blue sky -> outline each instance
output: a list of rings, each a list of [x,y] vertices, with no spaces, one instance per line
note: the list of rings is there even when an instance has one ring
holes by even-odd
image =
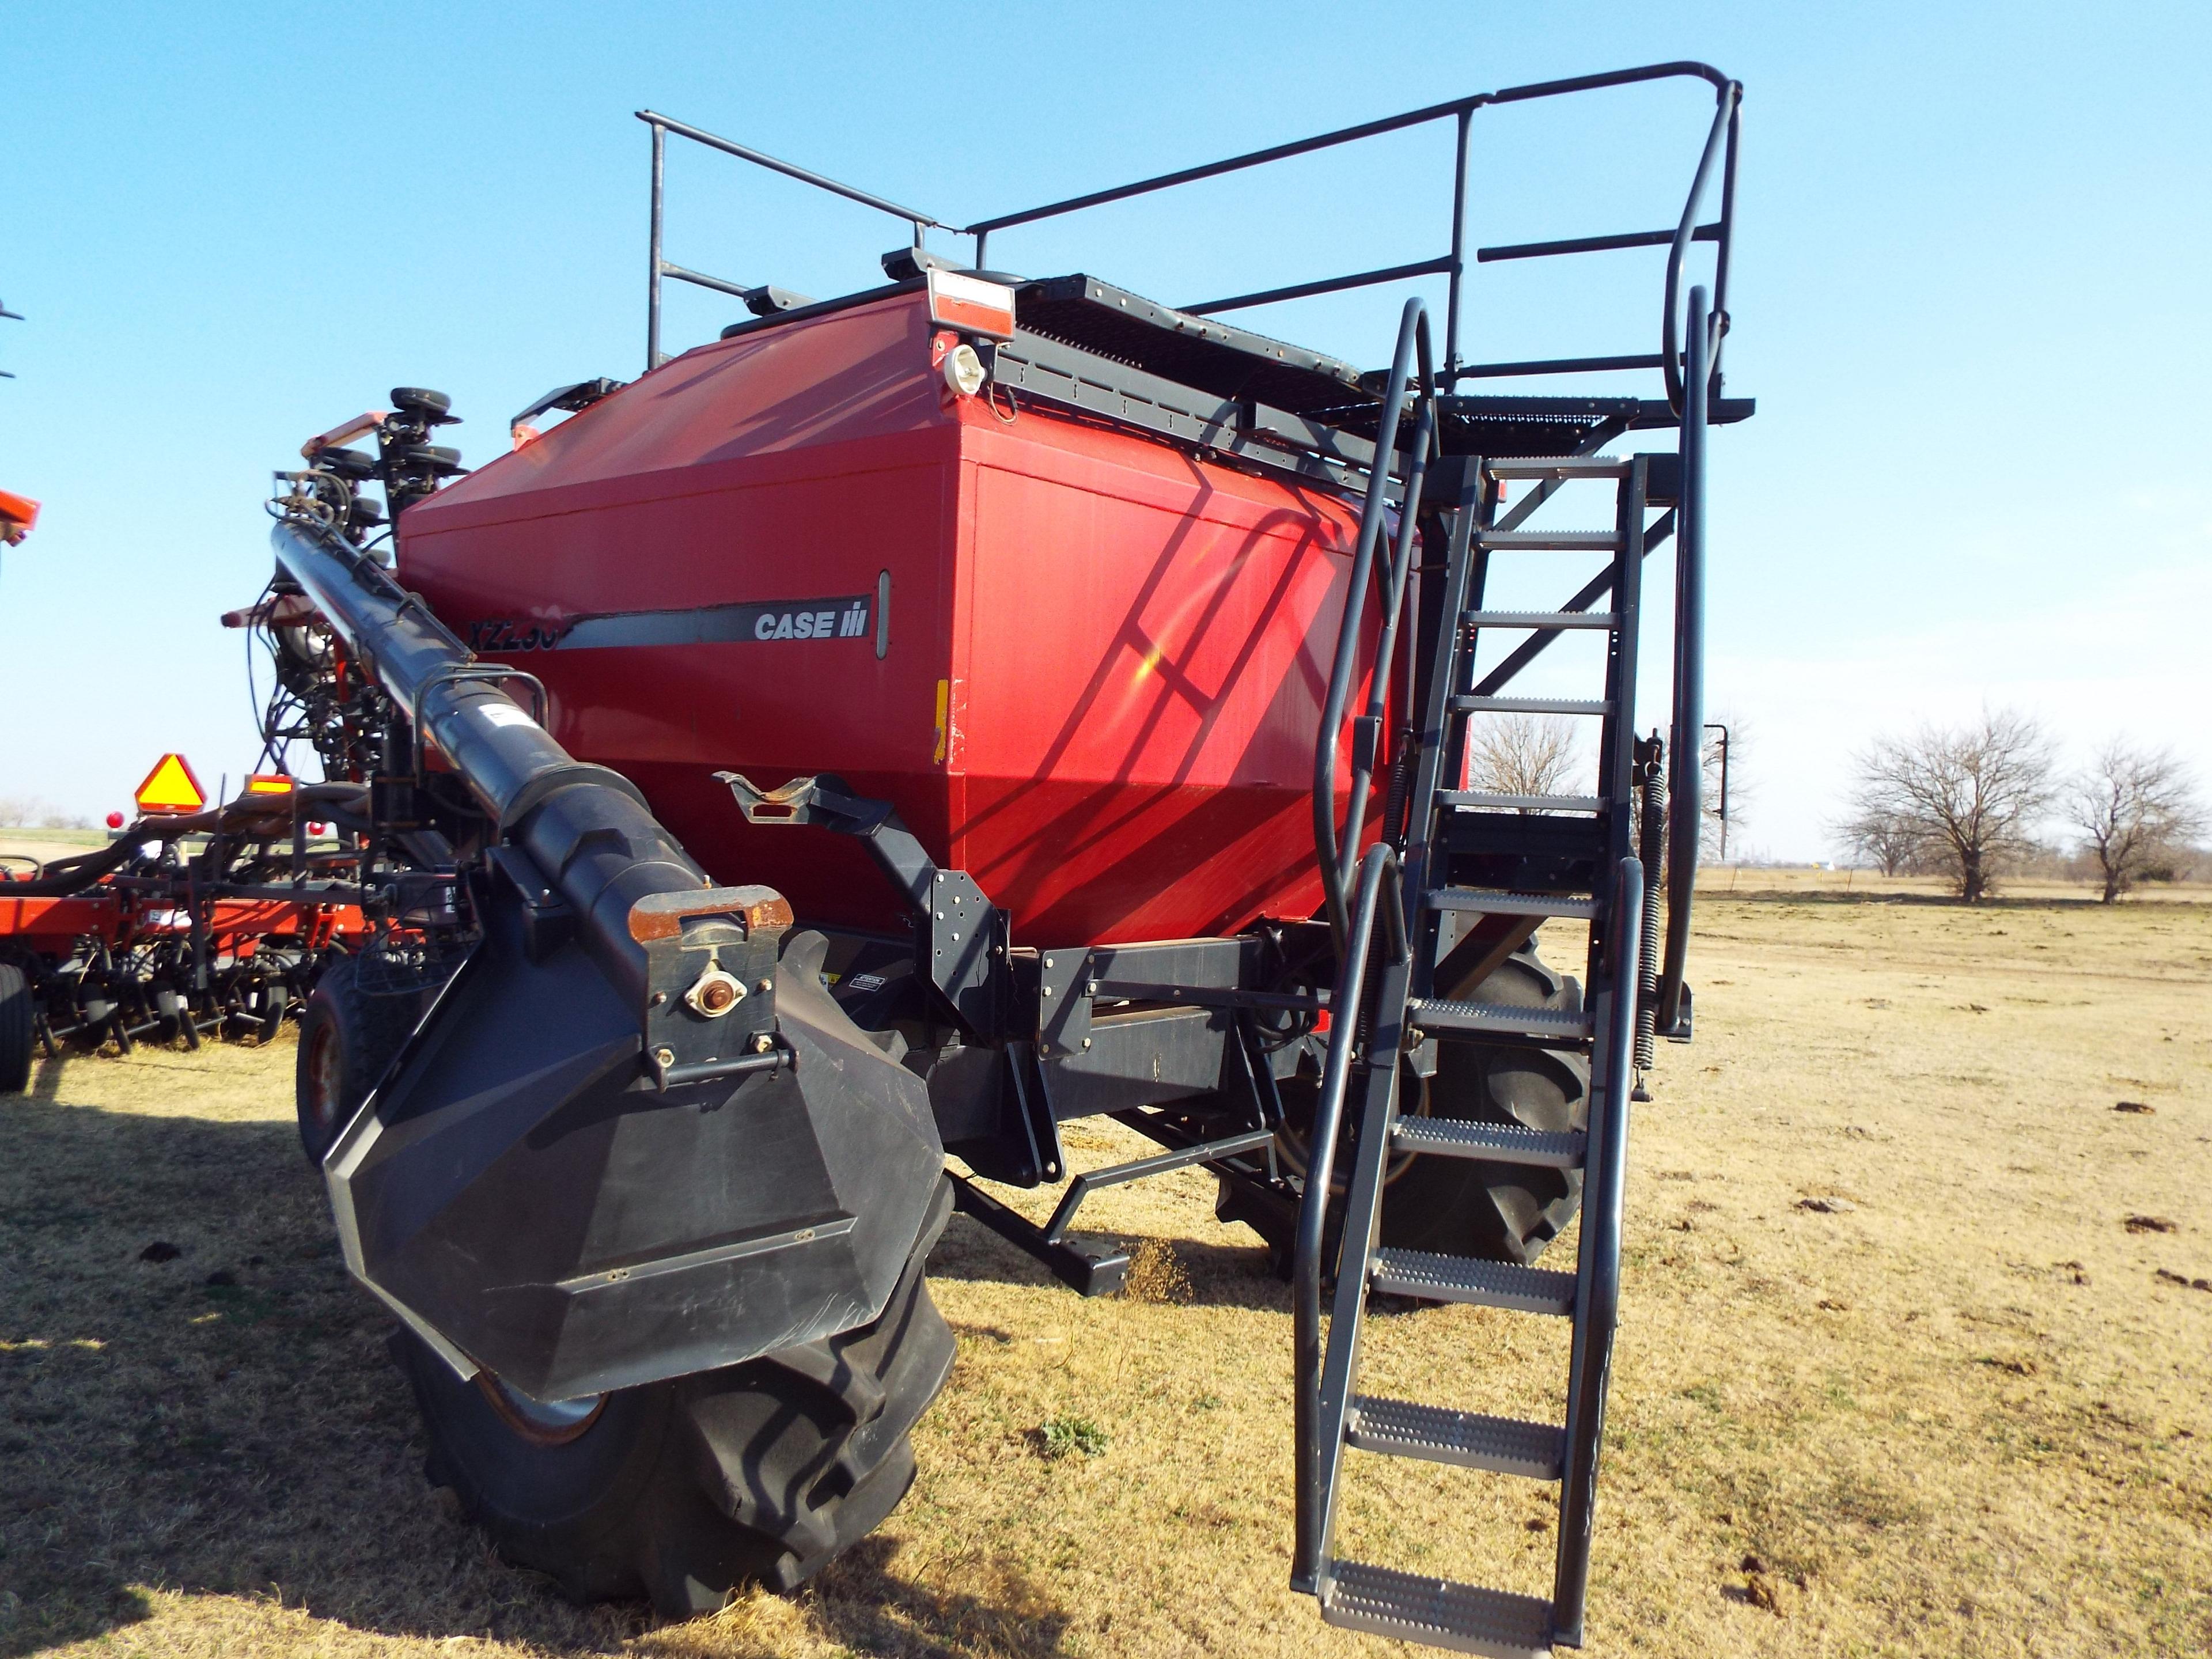
[[[9,93],[0,112],[0,298],[29,320],[1,325],[0,483],[46,502],[40,532],[0,562],[0,796],[33,794],[88,814],[119,805],[156,752],[182,747],[206,777],[241,772],[254,750],[240,640],[215,618],[255,593],[269,566],[259,500],[301,438],[410,382],[452,392],[465,458],[488,459],[509,414],[552,384],[640,367],[648,105],[958,222],[1483,88],[1676,57],[1704,58],[1747,84],[1729,390],[1759,398],[1759,416],[1716,438],[1709,701],[1744,724],[1758,796],[1744,842],[1774,855],[1821,856],[1850,753],[1876,732],[2012,703],[2043,714],[2075,757],[2115,731],[2177,747],[2212,782],[2203,617],[2212,612],[2211,118],[2212,7],[2172,5],[1344,5],[446,6],[378,14],[284,7],[5,8]],[[1041,275],[1079,268],[1173,302],[1441,252],[1449,150],[1443,131],[993,244],[992,264]],[[1478,118],[1475,238],[1490,242],[1643,228],[1672,220],[1710,105],[1688,85]],[[670,258],[732,277],[825,295],[861,285],[898,228],[714,156],[680,150],[671,158]],[[1468,312],[1475,349],[1500,356],[1655,349],[1658,253],[1490,268]],[[1386,356],[1399,290],[1251,313],[1253,325],[1365,362]],[[709,338],[733,305],[687,292],[671,299],[671,343]]]

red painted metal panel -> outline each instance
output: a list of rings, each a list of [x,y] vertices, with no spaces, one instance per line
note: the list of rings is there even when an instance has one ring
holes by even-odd
[[[961,567],[966,629],[956,635],[956,684],[965,689],[954,760],[966,788],[951,858],[1012,908],[1028,938],[1089,942],[1224,933],[1263,914],[1304,915],[1318,903],[1309,805],[1315,738],[1355,526],[1340,501],[1194,463],[1176,449],[1028,412],[1009,428],[969,423],[963,488],[974,538]]]
[[[817,771],[892,801],[937,859],[972,872],[1030,943],[1073,944],[1225,933],[1262,915],[1308,915],[1318,902],[1305,791],[1357,515],[1340,499],[1216,465],[1131,432],[948,396],[929,366],[929,319],[918,294],[757,332],[688,354],[409,511],[401,539],[400,572],[462,635],[513,659],[546,681],[562,743],[634,778],[661,817],[718,880],[770,882],[807,918],[892,929],[897,904],[854,846],[819,831],[746,826],[712,772],[735,769],[766,787]],[[769,638],[773,605],[867,599],[866,634]],[[888,572],[888,617],[873,607]]]
[[[120,896],[109,889],[90,896],[57,897],[7,897],[4,885],[0,885],[0,937],[19,940],[37,950],[51,951],[81,935],[94,934],[114,939],[122,910]]]

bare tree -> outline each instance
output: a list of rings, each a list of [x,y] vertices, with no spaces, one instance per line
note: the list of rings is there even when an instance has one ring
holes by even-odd
[[[2141,750],[2116,737],[2101,748],[2088,769],[2072,781],[2066,795],[2066,818],[2084,835],[2084,850],[2094,859],[2103,879],[2102,901],[2111,904],[2156,861],[2182,848],[2203,826],[2204,816],[2187,769],[2168,750]]]
[[[1569,718],[1557,715],[1503,714],[1491,717],[1471,726],[1468,743],[1469,788],[1506,795],[1542,795],[1568,793],[1563,787],[1580,767],[1580,757],[1576,730]]]
[[[2049,739],[2034,719],[2012,710],[1984,711],[1979,720],[1958,728],[1924,726],[1911,738],[1882,738],[1861,757],[1848,821],[1885,820],[1909,828],[1922,843],[1941,849],[1963,899],[1972,903],[1987,896],[2004,864],[2033,848],[2031,830],[2051,800],[2052,762]]]
[[[1869,809],[1837,826],[1835,832],[1845,848],[1875,866],[1884,876],[1894,876],[1911,866],[1923,854],[1926,847],[1921,833],[1913,823],[1888,811]]]
[[[67,813],[38,797],[19,798],[0,798],[0,826],[27,828],[81,830],[91,828],[91,820],[84,816]]]

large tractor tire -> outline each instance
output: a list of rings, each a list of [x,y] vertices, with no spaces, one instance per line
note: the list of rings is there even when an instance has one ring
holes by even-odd
[[[0,963],[0,1094],[25,1092],[28,1087],[34,1050],[35,1024],[33,991],[22,969],[12,964]]]
[[[1385,1246],[1532,1264],[1574,1218],[1581,1200],[1582,1172],[1419,1155],[1395,1170],[1385,1192],[1381,1236]],[[1425,1081],[1409,1078],[1402,1112],[1561,1132],[1587,1127],[1589,1061],[1578,1054],[1528,1047],[1455,1042],[1440,1045],[1437,1074]],[[1573,1012],[1583,1007],[1580,985],[1543,963],[1531,944],[1505,960],[1483,981],[1466,982],[1440,993],[1449,999]]]
[[[1528,1265],[1571,1222],[1580,1203],[1581,1173],[1424,1155],[1395,1158],[1388,1173],[1382,1220],[1382,1241],[1388,1245]],[[1533,1048],[1455,1041],[1440,1047],[1438,1070],[1432,1079],[1403,1078],[1401,1113],[1528,1126],[1549,1132],[1583,1128],[1587,1121],[1588,1061],[1578,1054]],[[1531,943],[1480,981],[1469,979],[1440,994],[1451,999],[1574,1012],[1583,1006],[1580,986],[1543,964]],[[1263,1204],[1224,1179],[1216,1206],[1220,1220],[1249,1224],[1268,1243],[1273,1269],[1286,1279],[1291,1273],[1297,1214],[1291,1205]],[[1306,1166],[1308,1132],[1319,1097],[1317,1067],[1278,1085],[1287,1119],[1276,1149],[1285,1165],[1302,1175]],[[1334,1180],[1340,1195],[1348,1177],[1351,1158],[1340,1154]],[[1356,1092],[1346,1105],[1348,1116],[1358,1111]]]
[[[942,1182],[896,1286],[876,1322],[836,1336],[699,1375],[549,1407],[520,1397],[483,1372],[467,1382],[410,1334],[394,1337],[395,1353],[412,1383],[431,1443],[425,1470],[433,1485],[451,1487],[507,1560],[545,1573],[576,1601],[646,1596],[662,1616],[681,1618],[719,1608],[732,1589],[755,1583],[789,1591],[880,1523],[903,1497],[915,1474],[909,1431],[946,1379],[954,1358],[954,1337],[927,1291],[923,1264],[951,1211],[951,1185]]]
[[[362,983],[360,958],[337,956],[324,969],[301,1013],[295,1069],[295,1102],[301,1144],[308,1161],[318,1168],[413,1028],[421,1011],[421,996],[374,994]]]

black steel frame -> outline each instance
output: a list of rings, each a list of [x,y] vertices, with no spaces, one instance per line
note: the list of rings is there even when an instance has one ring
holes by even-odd
[[[1428,259],[1210,300],[1179,307],[1188,314],[1205,315],[1437,275],[1448,276],[1443,358],[1433,384],[1448,389],[1460,380],[1650,368],[1662,369],[1671,408],[1685,413],[1683,345],[1678,322],[1684,270],[1693,241],[1716,244],[1712,304],[1725,335],[1742,86],[1706,64],[1676,61],[1481,93],[1127,184],[958,226],[650,110],[636,112],[652,133],[647,368],[659,364],[662,281],[669,277],[751,301],[767,291],[764,284],[748,287],[672,264],[664,258],[665,147],[671,133],[906,222],[917,249],[931,228],[974,239],[974,265],[984,269],[992,234],[1426,125],[1452,121],[1456,129],[1449,248]],[[1471,364],[1459,354],[1466,277],[1470,141],[1474,114],[1481,109],[1673,78],[1702,79],[1714,88],[1716,109],[1678,223],[1672,228],[1479,247],[1474,264],[1651,246],[1668,247],[1659,352]],[[1697,219],[1717,165],[1721,176],[1718,217],[1703,224]],[[1714,339],[1706,368],[1717,396],[1718,338]]]
[[[1361,517],[1316,744],[1311,805],[1333,986],[1308,992],[1269,975],[1251,938],[1024,951],[969,876],[936,869],[885,805],[855,799],[834,779],[799,780],[769,796],[730,777],[741,803],[860,836],[917,909],[915,977],[954,1025],[945,1085],[968,1139],[945,1138],[982,1177],[1029,1186],[1064,1177],[1058,1121],[1101,1110],[1158,1141],[1161,1152],[1076,1176],[1042,1226],[963,1177],[955,1179],[959,1206],[1088,1295],[1120,1288],[1129,1257],[1081,1248],[1069,1237],[1080,1206],[1096,1188],[1199,1164],[1222,1177],[1224,1218],[1271,1219],[1293,1281],[1297,1533],[1292,1583],[1330,1605],[1334,1517],[1401,1085],[1452,1031],[1587,1053],[1593,1066],[1566,1419],[1559,1431],[1560,1529],[1550,1616],[1553,1640],[1580,1644],[1619,1274],[1627,1118],[1656,1036],[1689,1037],[1686,961],[1701,823],[1705,450],[1710,425],[1750,413],[1719,399],[1742,88],[1704,64],[1675,63],[1483,94],[960,228],[646,111],[654,145],[648,362],[659,362],[660,282],[671,277],[739,296],[771,324],[786,301],[670,264],[662,250],[664,138],[671,131],[908,222],[917,249],[931,228],[973,237],[978,269],[994,233],[1437,121],[1457,123],[1450,250],[1437,258],[1184,306],[1197,316],[1428,276],[1449,276],[1441,364],[1425,301],[1408,299],[1377,407],[1301,416],[1205,394],[1070,345],[1021,334],[996,350],[994,378],[1061,408],[1129,423],[1222,459],[1303,471],[1360,496]],[[1668,249],[1658,353],[1470,364],[1460,356],[1472,117],[1480,108],[1683,76],[1710,82],[1717,107],[1674,228],[1477,248],[1474,264],[1658,246]],[[1575,807],[1595,818],[1521,817],[1512,857],[1555,867],[1554,889],[1591,893],[1589,909],[1545,909],[1542,893],[1504,892],[1464,936],[1437,908],[1462,853],[1481,863],[1522,797],[1472,797],[1445,782],[1466,742],[1458,715],[1486,706],[1560,635],[1556,619],[1476,680],[1473,658],[1490,556],[1600,448],[1635,427],[1677,426],[1678,453],[1588,460],[1584,472],[1619,479],[1610,563],[1560,610],[1608,611],[1605,702],[1529,704],[1604,715],[1598,795]],[[1662,372],[1666,400],[1591,411],[1571,457],[1487,462],[1442,435],[1462,410],[1479,423],[1501,400],[1454,398],[1458,381],[1652,368]],[[1437,985],[1477,981],[1550,914],[1590,915],[1589,1019],[1570,1035],[1466,1022],[1496,1012],[1434,999]],[[1668,741],[1638,741],[1633,728],[1645,558],[1669,539],[1676,550]],[[1331,1030],[1303,1044],[1322,1067],[1302,1181],[1274,1165],[1286,1052],[1261,1048],[1255,1019],[1328,1013]],[[949,951],[929,896],[951,892],[969,908],[956,918],[990,953]],[[1198,1060],[1170,1083],[1139,1048],[1178,1042]],[[1681,286],[1694,242],[1715,244],[1713,288]],[[1508,475],[1542,480],[1508,512],[1491,480]],[[1362,853],[1379,779],[1385,779],[1380,841]],[[1348,726],[1351,791],[1340,823],[1337,774]],[[1103,1082],[1124,1091],[1123,1106],[1066,1095]],[[1374,641],[1364,707],[1352,713],[1363,645]],[[1717,172],[1719,216],[1698,221]]]

